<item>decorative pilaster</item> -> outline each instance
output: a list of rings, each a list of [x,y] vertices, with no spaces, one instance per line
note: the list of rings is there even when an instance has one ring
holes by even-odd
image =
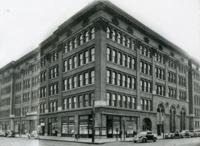
[[[103,18],[99,18],[94,22],[95,30],[95,106],[105,106],[106,104],[106,31],[107,23]]]
[[[137,95],[136,94],[137,100],[137,110],[141,110],[140,95],[140,89],[141,91],[140,86],[140,50],[139,46],[140,48],[140,43],[142,43],[138,40],[136,40],[136,46],[135,44],[136,48],[136,52],[137,60],[136,58],[137,62],[137,66],[136,73],[137,71],[136,76],[136,93]]]
[[[166,54],[162,57],[164,57],[165,69],[165,97],[168,97],[168,61],[169,59],[167,55]]]
[[[178,70],[179,63],[180,62],[176,61],[176,99],[179,100],[179,74],[178,76],[179,68]]]

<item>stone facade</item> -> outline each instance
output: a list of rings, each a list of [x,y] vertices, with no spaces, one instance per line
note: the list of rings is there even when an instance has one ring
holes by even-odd
[[[41,43],[36,56],[39,56],[39,70],[33,74],[31,74],[26,78],[32,78],[38,74],[40,83],[34,88],[39,90],[36,102],[29,101],[29,111],[35,102],[38,106],[37,111],[39,117],[30,118],[35,120],[36,125],[34,129],[37,129],[41,135],[58,136],[70,136],[77,134],[83,137],[91,137],[93,124],[92,113],[95,112],[95,135],[98,137],[113,137],[117,132],[127,136],[132,136],[134,131],[151,130],[159,135],[163,133],[172,132],[188,129],[198,129],[197,114],[198,105],[193,102],[194,98],[199,101],[195,95],[199,90],[193,86],[195,81],[193,73],[199,74],[199,71],[192,69],[192,64],[198,64],[179,48],[145,26],[109,2],[103,1],[96,1],[81,11],[65,22],[47,39]],[[16,113],[12,112],[17,106],[13,103],[16,97],[15,91],[10,90],[9,93],[11,101],[7,107],[1,106],[1,113],[5,108],[11,112],[2,118],[8,117],[9,125],[13,125],[17,119]],[[5,67],[1,69],[1,93],[5,85],[3,82],[6,72],[11,69],[17,71],[19,66],[24,68],[30,57],[29,55],[23,62],[16,63],[12,63],[11,67]],[[24,117],[19,115],[20,121],[32,115],[27,112]],[[5,96],[1,94],[1,102]],[[19,107],[24,108],[22,102]],[[22,82],[26,79],[19,79]],[[30,92],[34,89],[30,87]],[[196,109],[196,115],[193,114]]]

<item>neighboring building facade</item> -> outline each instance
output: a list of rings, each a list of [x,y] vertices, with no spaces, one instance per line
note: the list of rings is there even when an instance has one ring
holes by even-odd
[[[190,69],[189,71],[189,75],[188,77],[190,82],[189,83],[189,98],[190,96],[189,102],[189,106],[190,122],[190,129],[200,129],[200,77],[199,64],[198,64],[195,62],[189,62]]]
[[[9,121],[10,118],[14,119],[13,123],[20,123],[16,113],[11,112],[13,108],[20,108],[12,101],[29,92],[30,93],[38,90],[37,101],[29,100],[28,105],[30,111],[38,105],[39,118],[36,118],[36,111],[23,118],[29,121],[34,120],[35,130],[38,125],[40,135],[59,136],[71,136],[76,133],[83,137],[90,137],[92,133],[92,114],[95,110],[95,135],[103,137],[111,137],[115,136],[117,129],[128,136],[132,135],[134,131],[151,130],[159,135],[164,132],[173,132],[186,129],[193,129],[196,122],[189,122],[196,119],[198,115],[192,115],[199,105],[194,104],[193,99],[197,100],[196,95],[200,90],[195,88],[190,90],[189,85],[196,81],[192,75],[194,71],[190,68],[192,60],[179,48],[166,40],[109,2],[103,1],[96,1],[75,15],[63,24],[47,39],[41,43],[36,55],[40,64],[37,71],[28,75],[27,77],[10,80],[5,84],[3,80],[6,80],[4,71],[5,69],[8,77],[10,72],[18,72],[17,66],[22,66],[29,60],[18,61],[1,69],[1,101],[8,99],[12,100],[7,106],[0,107],[2,114],[5,114]],[[12,88],[5,93],[4,88],[11,85],[12,86],[18,83],[34,77],[39,77],[40,82],[30,88],[13,92]],[[25,103],[22,107],[26,108]],[[24,66],[24,69],[30,66]]]
[[[1,106],[1,118],[0,122],[1,130],[13,130],[17,134],[24,134],[28,132],[30,133],[38,129],[38,116],[39,90],[40,82],[39,78],[40,72],[40,60],[39,55],[40,53],[38,49],[36,49],[18,60],[1,69]]]

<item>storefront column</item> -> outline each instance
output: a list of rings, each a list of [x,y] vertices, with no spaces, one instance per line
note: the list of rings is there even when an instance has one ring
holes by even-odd
[[[58,116],[57,119],[57,136],[60,137],[61,137],[61,129],[62,131],[61,127],[62,129],[61,122],[61,116]]]
[[[45,118],[44,122],[45,124],[45,134],[43,135],[47,136],[48,134],[48,118]]]
[[[80,127],[79,122],[79,115],[77,113],[74,117],[75,126],[74,129],[76,134],[79,134],[79,125]]]

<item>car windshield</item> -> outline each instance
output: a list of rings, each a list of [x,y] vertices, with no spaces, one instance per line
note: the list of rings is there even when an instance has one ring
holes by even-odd
[[[142,132],[138,133],[138,136],[146,135],[148,133],[146,132]]]

